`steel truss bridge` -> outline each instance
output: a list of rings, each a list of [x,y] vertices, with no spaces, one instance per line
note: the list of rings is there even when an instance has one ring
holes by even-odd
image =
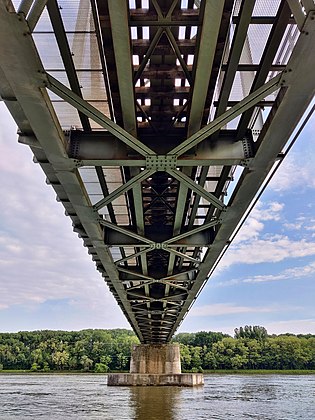
[[[78,234],[135,332],[143,343],[163,343],[169,341],[228,246],[256,196],[264,185],[270,172],[284,157],[289,139],[311,102],[315,88],[315,8],[313,0],[61,0],[24,0],[20,1],[0,0],[0,94],[19,127],[19,142],[30,146],[34,156],[72,221],[74,231]]]

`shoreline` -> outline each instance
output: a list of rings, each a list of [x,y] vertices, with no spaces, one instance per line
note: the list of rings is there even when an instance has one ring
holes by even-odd
[[[263,370],[265,369],[257,370],[223,370],[206,370],[202,372],[205,375],[315,375],[315,370],[301,370],[297,369],[287,370]],[[110,373],[129,373],[127,372],[118,372],[116,371],[104,373],[91,372],[75,371],[46,371],[48,372],[40,371],[35,372],[28,370],[1,370],[0,375],[60,375],[107,375]],[[182,372],[185,373],[191,373],[189,372]]]

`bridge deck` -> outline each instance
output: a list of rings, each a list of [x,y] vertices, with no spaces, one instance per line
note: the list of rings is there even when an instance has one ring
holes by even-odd
[[[0,0],[0,94],[18,124],[20,142],[29,145],[55,191],[83,242],[127,318],[142,342],[149,343],[169,341],[233,238],[235,232],[267,178],[270,171],[284,155],[286,144],[314,95],[315,83],[313,72],[315,61],[314,0],[295,1],[185,0],[75,0],[21,1]]]

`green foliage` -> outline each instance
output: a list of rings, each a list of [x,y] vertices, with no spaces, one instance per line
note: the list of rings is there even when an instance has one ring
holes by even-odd
[[[229,336],[220,332],[214,332],[210,331],[208,332],[202,331],[195,333],[180,333],[174,336],[172,341],[175,342],[187,345],[194,346],[204,347],[211,348],[212,344],[222,340],[224,338]]]
[[[84,330],[75,332],[59,331],[42,331],[11,333],[0,333],[0,370],[27,370],[47,372],[51,370],[79,370],[102,373],[110,371],[120,371],[129,369],[131,349],[133,344],[140,343],[132,331],[121,329],[113,330]],[[187,371],[200,372],[204,369],[210,370],[225,369],[230,369],[234,371],[244,371],[248,369],[307,370],[315,369],[315,336],[310,334],[297,336],[288,334],[268,336],[266,329],[258,326],[246,326],[235,330],[235,338],[219,332],[212,332],[182,333],[175,336],[173,342],[180,342],[182,370]]]
[[[108,366],[106,364],[102,363],[96,363],[95,365],[94,372],[97,373],[107,373],[109,370]]]
[[[39,367],[37,363],[33,363],[31,367],[31,371],[34,372],[38,371],[39,369]]]
[[[92,368],[93,364],[93,360],[88,357],[89,356],[83,355],[80,360],[80,364],[81,364],[84,371],[88,371]]]
[[[42,370],[44,372],[49,372],[50,370],[50,368],[47,362],[44,362]]]
[[[24,370],[43,371],[47,372],[51,370],[76,370],[91,371],[128,370],[130,361],[131,348],[133,344],[138,344],[139,340],[132,331],[124,329],[115,329],[111,330],[86,330],[69,332],[67,331],[54,331],[46,330],[29,332],[25,331],[17,333],[0,333],[0,362],[5,370]]]
[[[246,325],[245,327],[235,328],[234,333],[235,331],[235,338],[242,338],[255,339],[259,341],[264,341],[268,336],[267,330],[264,327],[260,326],[250,326]]]

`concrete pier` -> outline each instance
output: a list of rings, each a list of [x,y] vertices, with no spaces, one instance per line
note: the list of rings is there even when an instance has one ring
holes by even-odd
[[[144,344],[140,345],[134,345],[132,353],[130,367],[130,373],[125,374],[108,374],[108,385],[112,386],[192,386],[203,385],[204,382],[202,374],[181,373],[180,352],[179,344]]]

